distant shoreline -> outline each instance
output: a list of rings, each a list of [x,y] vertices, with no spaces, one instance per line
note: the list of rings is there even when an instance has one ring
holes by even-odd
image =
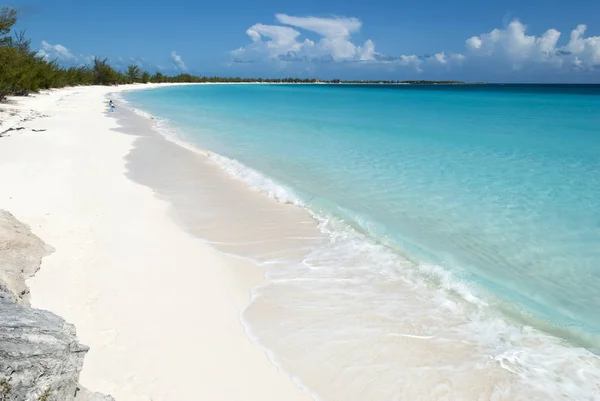
[[[513,83],[491,82],[464,82],[460,81],[454,82],[432,81],[413,82],[399,81],[401,82],[391,81],[342,81],[338,82],[326,81],[294,81],[288,82],[272,79],[274,80],[242,80],[238,81],[234,80],[190,82],[181,82],[141,83],[129,84],[134,86],[135,90],[144,89],[138,87],[149,84],[158,85],[155,87],[169,86],[219,84],[259,84],[282,85],[373,85],[371,86],[382,85],[415,86],[513,86],[570,86],[574,87],[589,86],[600,86],[600,83]]]

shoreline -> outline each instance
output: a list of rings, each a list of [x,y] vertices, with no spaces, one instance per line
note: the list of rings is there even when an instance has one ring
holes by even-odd
[[[170,217],[170,205],[151,190],[128,179],[125,159],[135,148],[141,132],[121,133],[119,125],[106,111],[106,98],[115,88],[81,87],[52,91],[18,101],[15,110],[35,110],[47,116],[26,121],[14,120],[10,124],[26,127],[0,139],[0,206],[10,211],[57,251],[43,259],[40,270],[28,283],[32,293],[32,306],[55,312],[77,327],[79,339],[91,348],[85,360],[80,380],[86,388],[110,394],[118,400],[187,400],[210,399],[252,400],[311,400],[310,396],[297,387],[288,376],[272,365],[266,355],[246,337],[238,316],[250,298],[250,289],[262,280],[259,269],[248,262],[225,255],[183,231]],[[134,87],[120,87],[118,91],[139,89]],[[3,120],[2,130],[8,126]]]
[[[510,386],[512,395],[514,397],[519,396],[519,389],[528,393],[536,395],[540,397],[549,390],[543,388],[543,383],[535,381],[530,383],[526,379],[521,384],[518,376],[521,376],[515,372],[512,365],[516,363],[519,368],[527,369],[531,368],[534,370],[538,368],[544,369],[544,365],[555,363],[550,356],[546,360],[543,353],[538,354],[538,350],[530,350],[538,357],[542,357],[543,360],[531,361],[535,363],[529,367],[525,366],[521,367],[519,359],[513,359],[517,357],[511,354],[511,349],[516,349],[522,346],[523,343],[519,344],[519,340],[523,340],[525,343],[539,341],[547,342],[547,346],[561,346],[561,339],[556,337],[551,336],[547,337],[545,332],[543,338],[537,339],[531,336],[531,330],[538,331],[521,322],[516,322],[517,324],[513,324],[515,322],[505,321],[502,319],[498,319],[497,313],[490,317],[488,324],[497,325],[497,327],[502,332],[497,335],[500,337],[506,337],[506,341],[513,342],[513,336],[516,342],[512,344],[504,344],[500,345],[501,348],[508,347],[505,351],[495,355],[493,348],[499,345],[492,343],[486,343],[494,338],[482,338],[483,342],[481,345],[487,350],[482,353],[488,352],[486,347],[493,347],[489,351],[491,355],[482,355],[480,351],[475,349],[471,350],[464,346],[460,352],[452,355],[452,352],[446,356],[452,359],[456,358],[456,364],[462,363],[469,360],[476,361],[482,356],[486,356],[492,359],[486,362],[482,359],[480,362],[482,366],[489,365],[488,368],[484,369],[476,375],[471,377],[464,377],[460,379],[465,381],[462,384],[467,392],[470,387],[481,385],[492,377],[494,382],[497,381],[499,386]],[[273,297],[274,291],[274,287],[288,283],[292,283],[297,276],[303,280],[315,279],[310,277],[310,272],[297,271],[295,277],[286,277],[284,273],[280,273],[273,271],[267,272],[267,275],[277,282],[272,282],[267,285],[257,288],[253,291],[255,295],[251,304],[246,308],[245,313],[264,315],[266,310],[266,312],[272,314],[273,312],[268,304],[261,304],[259,299],[257,303],[257,297]],[[278,341],[277,339],[269,338],[269,329],[257,336],[255,332],[252,333],[252,337],[255,337],[260,345],[265,351],[278,356],[285,355],[289,361],[290,357],[289,350],[284,349],[287,345],[283,344],[284,348],[276,349],[273,348],[273,341]],[[302,366],[291,366],[289,362],[286,362],[288,366],[284,366],[285,370],[298,377],[302,377],[303,381],[308,377],[309,382],[308,386],[312,389],[319,389],[322,385],[320,378],[316,378],[314,372],[306,371],[301,371],[306,367]],[[439,367],[444,365],[444,354],[448,350],[441,349],[437,350],[440,352],[433,352],[436,347],[432,347],[430,345],[420,349],[421,353],[420,357],[426,357],[431,359],[432,366],[438,366],[435,362],[439,358]],[[212,158],[211,155],[218,158],[222,156],[200,148],[191,142],[181,139],[173,141],[170,134],[168,140],[186,148],[203,156],[208,158]],[[399,325],[393,329],[396,329],[405,334],[398,334],[404,338],[425,339],[433,338],[437,336],[423,336],[419,331],[427,328],[405,327]],[[587,354],[587,350],[579,350],[577,347],[573,348],[569,344],[564,350],[568,352],[573,352],[573,356],[584,359],[586,360],[585,364],[590,363],[589,367],[593,370],[589,371],[590,377],[594,377],[595,371],[593,357]],[[415,310],[426,311],[430,312],[436,310],[434,304],[430,305],[431,301],[424,298],[417,302],[413,305]],[[290,286],[283,292],[277,292],[277,297],[274,301],[286,303],[284,296],[290,297],[305,296],[298,293],[290,293]],[[341,397],[347,389],[339,388],[338,391],[329,394],[325,393],[327,396],[323,399],[335,399],[335,397]],[[549,379],[552,377],[561,377],[561,372],[552,370],[546,373],[549,375],[547,377],[541,376],[538,378],[544,380]],[[458,327],[465,325],[468,329],[468,330],[477,332],[478,331],[476,327],[469,327],[469,323],[456,321],[452,323]],[[455,313],[457,308],[460,309],[464,306],[460,302],[450,308],[446,313],[450,312]],[[322,351],[324,353],[328,351],[327,349],[320,349],[317,344],[309,344],[313,347],[305,346],[310,349],[315,348],[316,352]],[[172,188],[163,188],[166,198],[170,194],[178,192]],[[281,314],[278,318],[286,324],[290,323],[286,320],[290,314]],[[213,218],[218,221],[227,221],[225,217],[218,214]],[[204,238],[208,238],[210,243],[210,235],[200,232],[195,235]],[[445,276],[438,277],[443,284],[447,281],[451,281],[449,277]],[[325,304],[321,306],[325,309],[333,308],[337,305],[331,304]],[[262,337],[267,336],[268,345],[265,345],[263,341],[259,340],[262,334]],[[306,300],[307,303],[317,303],[318,301],[312,298]],[[212,242],[218,249],[223,250],[219,247],[221,241]],[[539,388],[535,389],[527,388],[528,384],[532,384]],[[250,324],[255,331],[257,322],[256,320]],[[307,326],[301,326],[296,328],[298,330],[302,330],[306,331]],[[455,341],[462,342],[465,338],[451,338]],[[318,290],[319,282],[314,280],[315,290]],[[486,392],[492,390],[489,388],[480,388],[480,391]],[[405,355],[397,354],[398,360],[400,362]],[[248,254],[246,249],[243,249],[238,252],[240,252],[247,256]],[[353,400],[351,393],[346,395],[348,397],[343,399]],[[255,188],[247,182],[243,182],[244,186]],[[338,313],[351,313],[354,311],[344,310]],[[156,182],[155,182],[148,185],[156,189]],[[268,198],[264,192],[265,188],[260,188],[264,191],[262,193],[263,198]],[[188,213],[183,220],[190,220],[190,215]],[[235,177],[241,184],[244,180],[239,177]],[[362,378],[354,378],[354,383],[359,382]],[[414,346],[419,348],[422,346],[416,344],[421,341],[417,340]],[[474,396],[474,392],[469,394],[466,399],[471,399],[470,396]],[[279,342],[274,344],[280,348],[283,345]],[[177,204],[171,198],[171,201],[177,209]],[[401,321],[403,317],[399,315],[397,320]],[[351,289],[345,287],[342,291],[347,291]],[[335,327],[329,327],[328,330],[335,330]],[[283,227],[287,226],[287,224],[280,222]],[[395,289],[402,291],[402,287],[398,287]],[[321,395],[324,391],[317,391],[317,393]],[[471,345],[476,348],[477,346],[475,342]],[[386,363],[390,361],[382,360],[381,363]],[[387,295],[396,297],[399,294]],[[322,364],[330,362],[328,361],[321,361]],[[350,338],[344,341],[354,341]],[[355,361],[359,361],[361,358],[355,358]],[[363,355],[364,358],[368,358],[368,355]],[[158,185],[158,190],[160,193],[160,185]],[[318,316],[318,311],[313,312]],[[477,382],[477,384],[470,383],[473,381]],[[507,399],[520,399],[518,398],[506,398]],[[223,170],[224,166],[218,166]],[[393,283],[385,283],[386,286]],[[391,333],[385,333],[385,335],[391,335]],[[416,300],[410,299],[411,303]],[[321,340],[327,341],[326,337]],[[272,195],[271,191],[269,190],[269,195]],[[350,383],[353,381],[346,381],[346,383]],[[432,275],[436,271],[431,271]],[[376,348],[371,350],[376,352]],[[521,362],[530,362],[525,360],[524,360]],[[286,201],[285,199],[281,199],[281,201]],[[253,208],[249,208],[249,210],[254,210]],[[410,292],[410,289],[404,289]],[[416,329],[418,329],[414,332],[410,332]],[[394,347],[399,344],[393,344]],[[297,311],[291,310],[292,313]],[[265,201],[262,205],[266,205]],[[266,329],[263,327],[259,329]],[[394,395],[389,394],[390,397]],[[257,260],[260,264],[261,261]],[[317,322],[311,322],[312,323],[319,323]],[[268,181],[268,177],[265,177]],[[372,300],[375,302],[378,300]],[[259,320],[259,326],[261,323]],[[415,358],[417,355],[413,355]],[[213,235],[212,231],[210,234]],[[408,383],[412,384],[410,381]],[[387,294],[379,294],[383,295]]]

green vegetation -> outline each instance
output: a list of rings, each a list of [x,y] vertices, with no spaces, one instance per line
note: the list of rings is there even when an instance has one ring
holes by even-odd
[[[26,37],[25,32],[12,32],[17,20],[17,11],[8,7],[0,8],[0,102],[8,95],[24,95],[44,89],[81,85],[112,85],[139,82],[141,78],[149,77],[148,73],[140,71],[138,66],[130,66],[127,72],[120,72],[116,70],[109,64],[107,59],[95,59],[92,65],[66,68],[60,67],[55,60],[46,60],[31,49],[31,42]]]
[[[327,81],[320,81],[316,79],[280,78],[271,79],[257,78],[239,78],[196,76],[188,74],[181,74],[174,76],[167,76],[159,72],[152,75],[148,72],[135,65],[130,65],[126,71],[119,71],[113,68],[106,59],[95,59],[92,65],[88,65],[66,68],[59,66],[56,60],[47,60],[31,50],[31,42],[26,37],[25,32],[13,32],[13,28],[17,21],[17,11],[8,7],[0,8],[0,102],[8,95],[27,95],[31,92],[36,92],[42,89],[58,88],[67,86],[88,85],[113,85],[135,83],[171,83],[175,82],[194,83],[214,83],[219,82],[242,83],[248,82],[271,83],[310,83],[383,84],[465,84],[458,81],[345,81],[338,79]]]
[[[36,52],[31,50],[31,42],[26,37],[25,32],[12,32],[13,27],[17,20],[17,14],[16,10],[5,7],[0,9],[0,101],[10,94],[19,95],[25,95],[39,90],[70,85],[81,85],[99,83],[95,80],[94,70],[90,67],[74,67],[67,69],[59,67],[55,61],[47,61],[38,56]]]
[[[132,82],[139,82],[142,76],[142,72],[140,68],[139,67],[134,65],[130,65],[126,73],[128,79]]]

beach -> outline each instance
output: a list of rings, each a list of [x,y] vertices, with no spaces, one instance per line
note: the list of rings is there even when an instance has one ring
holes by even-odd
[[[170,214],[170,204],[147,187],[128,179],[127,155],[135,148],[138,135],[134,130],[127,135],[119,131],[119,122],[109,114],[107,94],[132,88],[131,87],[80,87],[49,91],[26,98],[14,99],[2,107],[0,132],[6,132],[0,140],[0,208],[8,210],[55,250],[42,261],[41,270],[29,282],[32,307],[50,310],[76,326],[79,340],[90,347],[80,378],[81,384],[92,390],[110,394],[120,401],[129,400],[310,400],[310,395],[299,388],[290,377],[270,362],[268,355],[252,344],[240,322],[240,313],[249,301],[251,288],[263,280],[260,270],[248,261],[219,252],[178,225]],[[117,102],[116,115],[122,110]]]
[[[542,160],[529,150],[506,164],[504,137],[498,142],[469,137],[482,122],[463,119],[454,107],[478,107],[471,92],[463,93],[460,105],[443,99],[456,93],[418,92],[406,97],[385,88],[315,85],[219,85],[177,86],[148,84],[113,87],[78,87],[49,91],[0,105],[0,208],[10,212],[55,251],[43,258],[40,270],[28,282],[33,307],[52,311],[76,327],[80,342],[90,347],[81,371],[81,386],[125,400],[296,400],[361,401],[474,399],[515,400],[599,399],[600,364],[594,332],[556,325],[500,298],[508,293],[486,291],[482,277],[513,285],[502,276],[524,277],[514,282],[535,284],[545,271],[534,274],[519,268],[532,264],[526,257],[559,255],[519,240],[517,228],[530,229],[521,215],[511,216],[505,204],[520,202],[519,188],[528,196],[545,193],[510,181],[528,170],[536,183],[544,180],[533,174],[544,164],[560,178],[566,164]],[[435,100],[442,121],[452,121],[450,142],[436,119],[424,119]],[[492,89],[485,96],[515,109],[529,98],[514,95],[508,103]],[[584,276],[561,276],[562,289],[579,288]],[[453,268],[448,256],[462,256],[473,274]],[[526,215],[555,211],[541,202],[527,205]],[[406,115],[399,120],[394,102],[405,102]],[[546,113],[545,108],[522,113],[523,118]],[[464,206],[473,214],[475,225],[470,228]],[[453,178],[438,168],[444,159]],[[551,225],[567,227],[570,222],[544,221]],[[109,111],[108,99],[115,101],[116,111]]]

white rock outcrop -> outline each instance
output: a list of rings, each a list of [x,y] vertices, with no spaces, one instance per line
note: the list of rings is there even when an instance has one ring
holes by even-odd
[[[87,391],[78,385],[79,376],[88,347],[79,343],[76,336],[75,327],[60,317],[50,312],[29,307],[29,291],[24,281],[38,270],[43,256],[52,251],[23,224],[18,221],[10,213],[0,210],[0,401],[111,401],[112,397]]]

